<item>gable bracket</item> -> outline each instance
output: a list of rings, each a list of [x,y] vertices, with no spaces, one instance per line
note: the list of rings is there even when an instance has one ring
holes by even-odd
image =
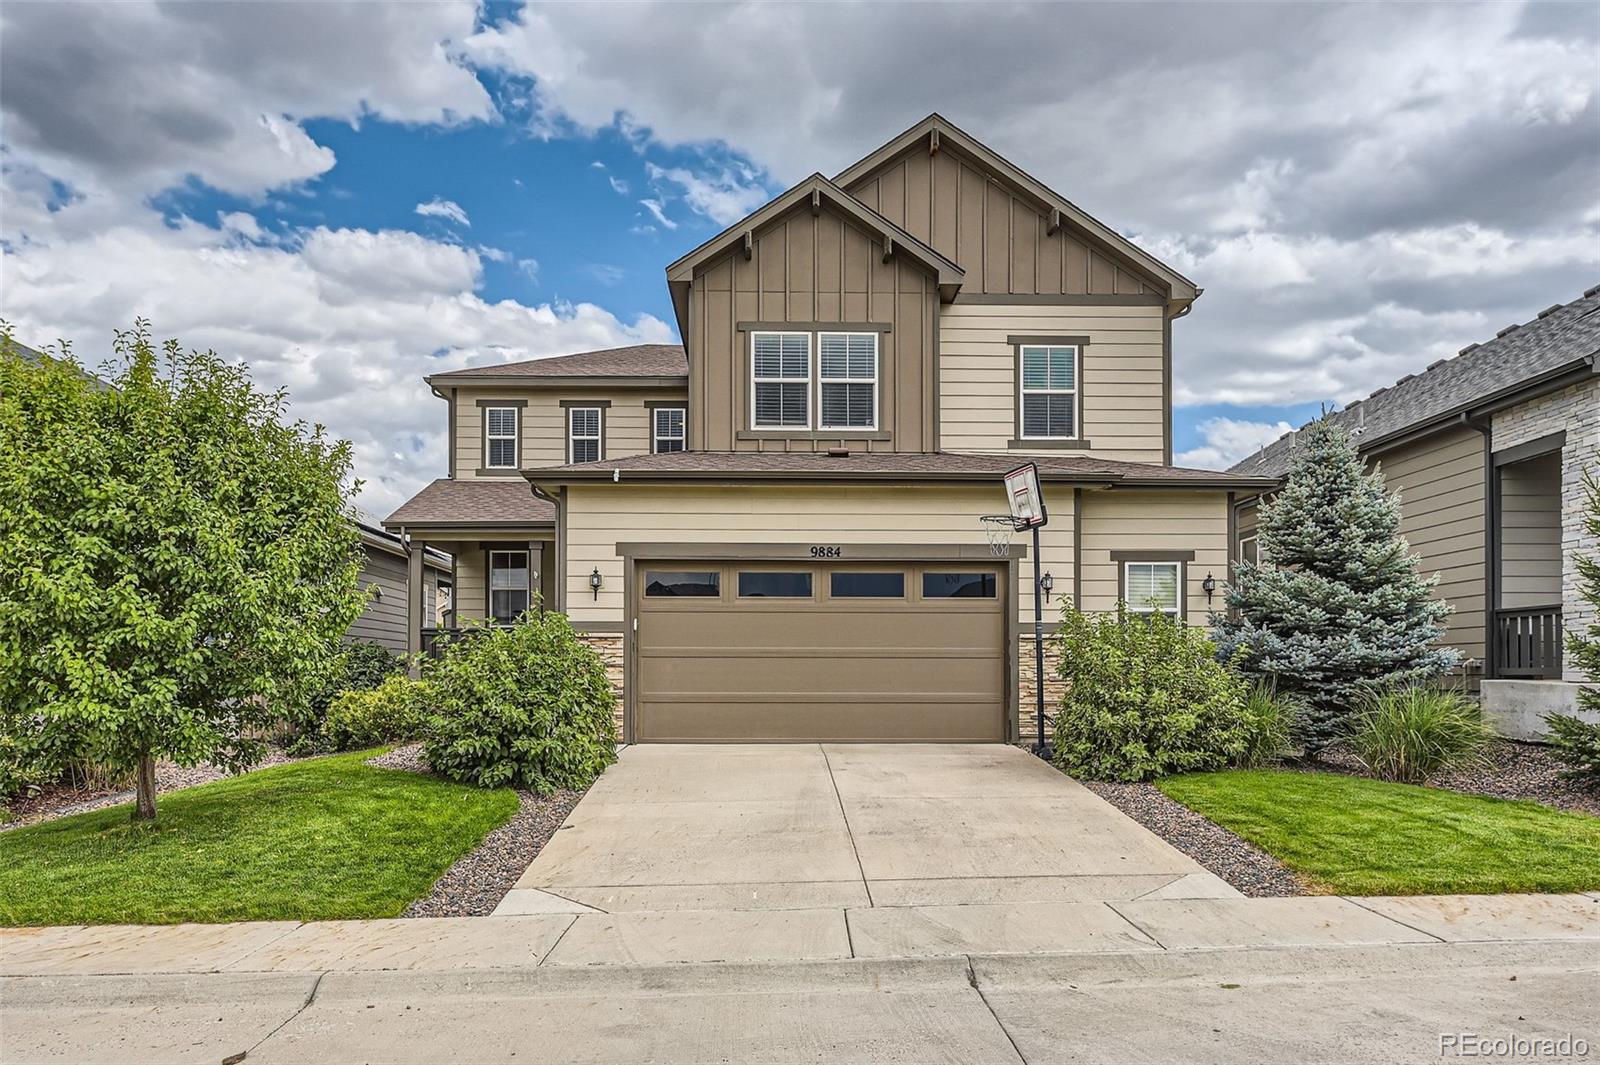
[[[931,131],[930,137],[929,150],[930,156],[938,153],[940,149],[940,131],[936,128]]]
[[[1049,223],[1046,232],[1048,236],[1053,236],[1062,230],[1062,211],[1058,208],[1052,208],[1049,217]]]
[[[886,263],[889,262],[895,251],[894,241],[891,237],[885,236],[883,240],[883,249],[882,262]]]
[[[747,230],[743,233],[742,244],[742,250],[744,259],[748,261],[753,258],[753,231]]]
[[[822,209],[821,192],[819,189],[813,189],[811,193],[810,203],[811,209],[811,214],[815,217],[820,215]]]

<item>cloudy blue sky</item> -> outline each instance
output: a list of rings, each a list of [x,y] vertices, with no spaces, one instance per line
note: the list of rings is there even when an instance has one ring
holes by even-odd
[[[105,356],[113,330],[145,315],[159,333],[248,361],[262,384],[290,388],[298,412],[355,441],[365,509],[381,516],[445,468],[444,407],[420,382],[427,371],[675,337],[662,270],[669,261],[810,171],[832,172],[937,109],[1203,285],[1207,294],[1175,330],[1178,460],[1224,466],[1330,402],[1346,402],[1600,282],[1600,4],[756,5],[635,4],[7,3],[0,7],[0,313],[28,343],[67,340],[91,364]]]

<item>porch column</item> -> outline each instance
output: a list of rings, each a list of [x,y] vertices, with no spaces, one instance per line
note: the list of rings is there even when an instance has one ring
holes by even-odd
[[[543,541],[531,540],[528,543],[528,580],[530,605],[536,594],[539,598],[541,612],[545,607],[545,590],[541,581],[542,567]]]
[[[413,677],[420,676],[419,658],[422,648],[422,630],[424,622],[425,543],[412,537],[408,542],[407,553],[408,573],[406,607],[407,629],[407,651],[410,662],[410,672]]]

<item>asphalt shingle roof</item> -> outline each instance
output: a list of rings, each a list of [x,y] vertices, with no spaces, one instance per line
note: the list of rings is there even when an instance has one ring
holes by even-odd
[[[431,375],[431,379],[497,377],[528,378],[596,377],[658,377],[687,376],[688,368],[684,349],[681,345],[659,344],[644,344],[517,362],[468,368]]]
[[[534,496],[530,484],[520,477],[459,480],[444,478],[433,481],[386,518],[383,523],[386,528],[447,524],[522,525],[552,524],[555,519],[555,508],[552,503]]]
[[[1363,446],[1536,379],[1595,354],[1600,348],[1600,285],[1573,302],[1548,308],[1532,321],[1504,329],[1493,339],[1464,348],[1457,357],[1443,360],[1329,416],[1331,421],[1349,430],[1360,427]],[[1264,450],[1231,467],[1230,473],[1263,476],[1283,476],[1293,463],[1292,432],[1267,446]]]

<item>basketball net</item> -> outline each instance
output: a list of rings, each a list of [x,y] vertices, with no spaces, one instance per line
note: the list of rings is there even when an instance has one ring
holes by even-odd
[[[993,557],[1001,558],[1009,557],[1011,544],[1015,533],[1019,527],[1018,520],[1008,514],[980,516],[980,520]]]

